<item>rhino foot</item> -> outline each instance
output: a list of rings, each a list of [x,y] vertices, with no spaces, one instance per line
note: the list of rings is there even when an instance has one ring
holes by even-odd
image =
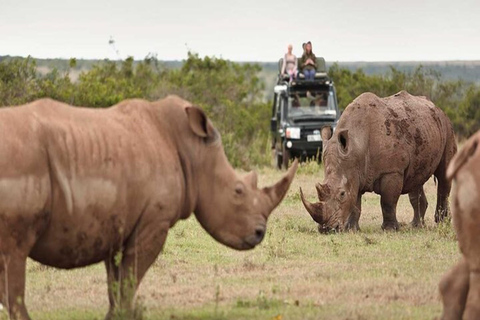
[[[415,219],[410,222],[412,223],[410,223],[413,228],[420,228],[425,227],[425,222],[422,220],[415,220]]]
[[[358,221],[356,221],[352,223],[347,223],[346,227],[345,228],[346,231],[354,232],[358,232],[360,231],[360,227],[359,226]]]
[[[397,221],[393,221],[395,222],[383,222],[382,227],[383,230],[388,231],[398,231],[399,229],[399,225]]]

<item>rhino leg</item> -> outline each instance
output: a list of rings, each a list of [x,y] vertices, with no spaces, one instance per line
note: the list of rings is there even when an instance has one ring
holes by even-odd
[[[399,228],[398,222],[396,218],[396,208],[399,197],[400,197],[403,186],[403,175],[392,173],[382,176],[380,183],[381,206],[382,208],[383,220],[382,229],[387,230],[398,230]]]
[[[450,270],[444,275],[439,285],[440,294],[443,304],[443,313],[441,319],[444,320],[452,320],[461,319],[465,309],[465,306],[469,289],[469,272],[468,265],[465,259],[463,258]]]
[[[450,211],[449,209],[448,198],[450,193],[451,187],[451,182],[447,180],[444,173],[440,174],[442,175],[437,176],[438,183],[437,190],[437,201],[435,213],[435,222],[438,223],[444,220],[448,216]]]
[[[442,159],[434,174],[438,181],[437,192],[437,201],[435,213],[435,222],[438,223],[444,220],[448,216],[450,212],[449,208],[448,199],[451,190],[452,182],[447,179],[446,174],[447,168],[451,160],[456,152],[456,145],[454,142],[447,144],[446,150]]]
[[[468,320],[480,319],[480,272],[476,271],[470,271],[469,278],[469,282],[468,293],[463,319]]]
[[[105,261],[107,272],[107,279],[110,308],[105,319],[110,319],[114,316],[115,310],[119,308],[126,312],[133,312],[133,304],[136,291],[148,269],[155,260],[163,248],[170,224],[169,222],[157,223],[143,216],[141,220],[137,225],[131,235],[124,244],[124,248],[121,254],[122,259],[119,262],[115,254]]]
[[[37,240],[37,236],[44,230],[47,222],[46,213],[42,211],[35,215],[23,214],[12,214],[9,216],[0,211],[0,303],[9,311],[10,319],[21,320],[25,320],[30,319],[25,304],[25,283],[26,261],[29,253]]]
[[[352,211],[349,217],[346,227],[347,230],[358,231],[360,231],[359,222],[361,211],[362,195],[360,192],[357,197],[356,207]]]
[[[412,227],[420,227],[424,226],[424,217],[428,206],[428,202],[424,192],[423,185],[421,187],[409,193],[409,199],[412,206],[414,210],[414,216],[411,222]]]
[[[115,254],[113,254],[107,259],[104,261],[107,273],[107,283],[109,303],[109,310],[104,320],[112,319],[114,316],[114,311],[116,307],[118,298],[121,294],[118,286],[120,277],[119,276],[119,266],[117,266],[117,262],[115,259],[116,254],[120,254],[122,254],[118,252]]]
[[[11,319],[20,320],[26,320],[30,319],[24,303],[25,281],[26,262],[27,256],[23,254],[14,253],[10,254],[5,254],[2,252],[0,259],[0,300],[3,306],[7,308]]]

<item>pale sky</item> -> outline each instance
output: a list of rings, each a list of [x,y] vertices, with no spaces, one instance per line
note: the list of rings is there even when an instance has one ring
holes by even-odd
[[[62,0],[0,0],[0,55],[26,56],[31,55],[38,58],[75,58],[116,59],[132,56],[136,59],[142,59],[150,52],[157,53],[159,60],[181,60],[186,58],[189,49],[203,56],[208,55],[238,61],[277,61],[284,53],[288,44],[293,43],[295,54],[300,55],[302,42],[312,40],[314,53],[318,56],[324,56],[327,61],[413,61],[440,60],[480,60],[480,0],[310,0],[239,0],[155,0],[117,1],[85,0],[78,1]],[[108,42],[112,36],[119,56]]]

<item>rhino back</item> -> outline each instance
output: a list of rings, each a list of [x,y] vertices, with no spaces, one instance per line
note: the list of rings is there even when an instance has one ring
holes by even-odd
[[[137,100],[129,101],[108,109],[98,110],[72,107],[50,100],[41,100],[23,108],[21,114],[33,114],[42,134],[32,140],[32,144],[43,146],[44,172],[48,173],[50,184],[49,222],[31,253],[31,257],[45,264],[66,268],[82,266],[103,260],[108,252],[120,247],[131,232],[142,213],[147,206],[165,207],[178,205],[181,200],[182,185],[181,170],[176,151],[167,131],[161,129],[155,122],[148,102]],[[25,171],[18,169],[17,176],[23,176]],[[31,158],[40,157],[32,151]]]
[[[337,132],[343,128],[349,128],[350,136],[358,149],[358,157],[364,157],[365,183],[364,191],[374,191],[374,184],[377,179],[386,173],[397,172],[405,177],[402,193],[407,193],[417,186],[422,184],[434,173],[443,157],[448,139],[453,139],[453,132],[449,121],[445,114],[431,102],[425,98],[413,96],[404,91],[386,98],[380,98],[371,93],[362,94],[349,105],[342,116],[337,127]]]

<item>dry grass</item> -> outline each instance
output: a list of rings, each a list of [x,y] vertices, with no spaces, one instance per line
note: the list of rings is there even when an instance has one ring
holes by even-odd
[[[321,235],[299,200],[298,190],[301,185],[309,198],[314,198],[314,182],[322,180],[323,173],[312,163],[301,167],[285,200],[270,219],[265,240],[257,249],[247,252],[236,252],[216,243],[199,225],[194,218],[178,223],[170,232],[163,255],[159,257],[142,283],[139,293],[142,302],[147,308],[147,319],[390,319],[431,319],[441,313],[441,307],[437,286],[441,276],[459,257],[451,225],[434,226],[433,216],[436,200],[436,189],[432,180],[428,182],[426,188],[429,204],[426,216],[427,227],[419,230],[411,229],[408,225],[413,215],[407,196],[402,196],[398,208],[398,220],[404,224],[400,232],[383,232],[380,227],[382,221],[378,195],[365,194],[359,233]],[[63,271],[44,267],[29,260],[26,303],[35,319],[102,319],[107,309],[106,276],[102,265],[69,271]],[[265,185],[277,180],[281,173],[265,168],[260,173],[260,184]]]

